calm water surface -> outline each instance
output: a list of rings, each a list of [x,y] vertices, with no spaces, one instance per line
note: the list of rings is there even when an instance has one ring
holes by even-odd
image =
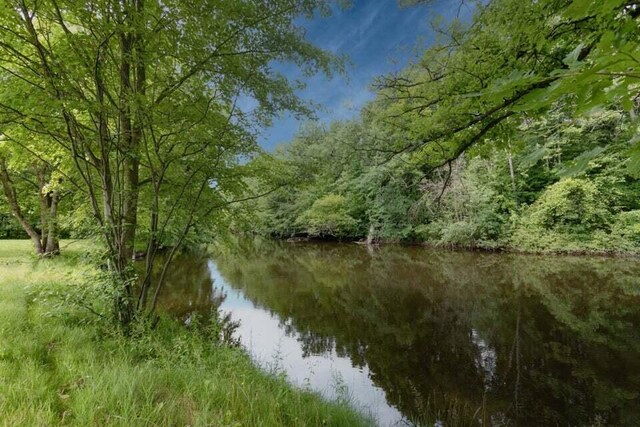
[[[210,259],[186,256],[174,261],[161,306],[186,320],[195,312],[208,313],[216,304],[240,323],[237,333],[243,345],[264,368],[284,371],[293,383],[335,398],[350,397],[358,408],[373,415],[381,425],[504,426],[640,426],[640,266],[637,259],[552,257],[436,251],[422,248],[390,246],[373,249],[352,244],[288,244],[264,243],[241,246]]]

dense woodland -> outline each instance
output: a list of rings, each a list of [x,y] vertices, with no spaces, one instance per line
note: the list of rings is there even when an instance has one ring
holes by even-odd
[[[385,115],[371,116],[357,121],[334,123],[330,127],[312,126],[302,132],[292,143],[274,156],[299,176],[294,185],[279,190],[262,201],[259,232],[282,238],[301,236],[340,239],[362,239],[370,242],[391,241],[425,242],[443,246],[517,249],[535,251],[634,251],[640,248],[640,182],[626,167],[626,157],[633,128],[625,113],[614,109],[599,111],[583,118],[572,118],[563,106],[558,106],[541,117],[518,123],[506,123],[492,136],[443,167],[430,169],[412,159],[412,153],[389,159],[371,149],[367,154],[367,144],[374,144],[376,137],[368,132],[379,119],[385,127]]]
[[[636,28],[638,7],[634,2],[608,1],[604,2],[524,1],[500,0],[481,5],[471,23],[455,22],[447,27],[436,27],[441,40],[422,54],[420,60],[395,75],[380,77],[374,84],[377,96],[354,121],[307,125],[291,143],[282,147],[267,160],[279,164],[280,177],[289,184],[262,200],[255,232],[282,238],[295,237],[420,242],[449,247],[509,248],[528,251],[564,251],[633,252],[640,249],[640,210],[637,137],[638,79],[637,37],[625,28]]]

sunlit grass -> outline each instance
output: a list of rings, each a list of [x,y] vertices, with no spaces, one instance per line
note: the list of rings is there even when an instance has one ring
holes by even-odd
[[[164,319],[156,330],[138,338],[123,338],[91,314],[73,305],[55,304],[40,296],[43,289],[52,288],[74,292],[74,287],[83,286],[84,272],[91,268],[84,262],[84,253],[93,246],[88,242],[62,242],[63,256],[53,259],[39,259],[32,254],[29,241],[0,241],[0,396],[0,425],[9,426],[53,425],[166,426],[206,425],[223,426],[329,425],[346,426],[371,424],[345,405],[327,402],[315,394],[291,388],[283,378],[271,376],[257,369],[242,350],[214,344],[203,335],[190,332],[175,322]]]

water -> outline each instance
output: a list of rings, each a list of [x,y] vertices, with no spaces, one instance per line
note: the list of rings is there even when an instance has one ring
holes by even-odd
[[[422,248],[392,246],[369,248],[352,244],[286,244],[264,243],[235,249],[212,259],[185,257],[175,260],[161,303],[164,309],[186,319],[194,312],[207,312],[215,305],[241,323],[238,332],[242,344],[264,368],[284,371],[292,383],[315,390],[333,398],[350,398],[360,410],[371,413],[381,425],[504,426],[640,426],[640,265],[636,259],[553,257],[437,251]]]

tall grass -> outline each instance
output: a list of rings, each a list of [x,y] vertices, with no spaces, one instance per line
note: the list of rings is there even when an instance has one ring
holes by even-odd
[[[348,426],[368,425],[372,423],[344,404],[324,400],[316,394],[292,388],[284,378],[271,376],[255,367],[244,351],[224,345],[206,333],[188,330],[170,319],[163,319],[155,330],[130,338],[123,338],[104,321],[77,305],[53,300],[49,291],[54,288],[58,293],[76,293],[86,280],[81,273],[91,268],[82,258],[89,245],[83,241],[63,247],[63,255],[55,259],[38,259],[30,254],[29,241],[0,241],[0,426],[72,425],[87,426],[307,426],[317,425]]]

